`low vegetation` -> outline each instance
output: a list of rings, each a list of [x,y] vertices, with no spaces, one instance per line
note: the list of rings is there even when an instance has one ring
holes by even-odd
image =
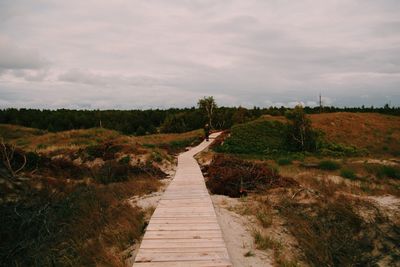
[[[328,171],[336,170],[340,169],[340,164],[338,162],[330,160],[324,160],[318,163],[318,168],[322,170],[330,170]]]
[[[315,114],[304,118],[305,114],[300,112],[300,116],[294,120],[287,116],[264,116],[256,120],[236,125],[216,142],[214,149],[216,154],[209,168],[203,168],[208,177],[207,187],[213,193],[239,197],[247,181],[252,181],[245,176],[250,172],[252,177],[258,177],[257,166],[262,166],[277,176],[268,177],[288,177],[294,183],[269,187],[269,179],[259,181],[256,187],[247,190],[246,204],[236,204],[231,210],[250,219],[255,245],[258,249],[272,251],[276,266],[396,266],[400,258],[400,252],[396,244],[400,243],[398,207],[400,192],[398,155],[400,140],[400,129],[396,125],[400,122],[398,117],[375,114],[357,114],[349,113]],[[310,147],[306,145],[307,136],[311,142]],[[302,125],[295,123],[303,121]],[[279,167],[279,176],[276,171]]]
[[[350,180],[355,180],[357,177],[356,173],[351,169],[347,168],[342,168],[340,171],[340,175],[345,178],[352,179]]]
[[[267,189],[279,187],[289,187],[298,184],[292,179],[280,176],[276,170],[272,169],[261,163],[256,163],[222,155],[216,155],[209,166],[206,171],[209,178],[206,183],[212,193],[226,195],[232,197],[239,197],[250,192],[262,192]]]
[[[221,146],[214,149],[219,152],[243,154],[269,154],[278,153],[284,149],[285,145],[285,135],[287,128],[285,124],[277,121],[268,121],[258,120],[250,122],[244,124],[240,124],[232,127],[230,135]]]
[[[381,260],[387,257],[390,264],[394,264],[400,255],[398,249],[395,249],[396,245],[400,240],[400,236],[396,225],[389,221],[371,204],[358,202],[344,197],[326,198],[311,204],[300,204],[296,202],[284,199],[279,206],[280,214],[287,220],[289,229],[296,238],[305,256],[306,262],[313,266],[374,266]],[[373,215],[368,221],[356,210],[360,208],[364,209],[368,208]],[[382,232],[383,228],[385,233]]]
[[[136,194],[157,190],[158,186],[157,181],[133,181],[122,184],[114,184],[106,186],[88,185],[83,185],[72,186],[58,180],[43,181],[44,188],[38,189],[30,188],[26,195],[19,194],[20,200],[0,204],[0,215],[2,219],[0,246],[1,266],[96,266],[100,265],[113,266],[125,266],[123,258],[130,255],[121,255],[123,251],[136,242],[141,236],[144,228],[143,211],[128,204],[121,200]]]
[[[125,136],[117,132],[104,129],[75,130],[55,133],[9,125],[1,125],[3,141],[1,148],[0,185],[0,214],[3,226],[0,231],[0,266],[125,266],[126,259],[130,257],[131,248],[142,236],[146,223],[144,219],[145,211],[131,204],[128,200],[133,197],[151,193],[158,190],[161,185],[160,180],[167,177],[160,167],[173,161],[172,153],[177,153],[198,140],[201,135],[200,130],[182,134],[165,134],[136,137]]]
[[[276,160],[277,164],[281,166],[288,165],[292,164],[292,159],[287,157],[285,158],[280,158]]]

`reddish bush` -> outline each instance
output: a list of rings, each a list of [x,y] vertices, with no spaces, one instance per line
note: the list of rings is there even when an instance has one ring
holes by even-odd
[[[247,192],[252,191],[258,191],[273,188],[297,185],[297,182],[290,178],[282,177],[275,171],[269,168],[265,164],[246,161],[230,156],[216,155],[208,169],[208,174],[209,178],[206,183],[211,192],[215,194],[221,194],[233,197],[238,197]]]

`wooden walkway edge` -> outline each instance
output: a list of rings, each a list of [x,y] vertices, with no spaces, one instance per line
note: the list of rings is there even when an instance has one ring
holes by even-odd
[[[172,181],[164,193],[149,223],[135,260],[134,267],[215,267],[232,267],[228,253],[210,196],[205,185],[204,179],[199,166],[193,156],[207,147],[218,134],[210,135],[210,142],[205,141],[196,147],[179,155],[177,171]]]

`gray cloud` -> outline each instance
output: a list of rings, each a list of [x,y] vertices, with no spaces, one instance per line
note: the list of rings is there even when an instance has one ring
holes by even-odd
[[[122,108],[188,106],[195,105],[197,97],[214,94],[221,105],[290,105],[300,102],[314,106],[320,91],[331,105],[382,105],[390,100],[392,104],[400,105],[400,31],[399,24],[400,2],[396,0],[362,0],[314,1],[310,0],[290,1],[250,1],[230,0],[216,1],[170,0],[128,1],[124,0],[60,1],[42,0],[38,1],[4,0],[0,5],[0,106],[103,108]]]
[[[49,63],[45,59],[41,57],[38,53],[30,49],[22,48],[5,37],[0,35],[0,69],[36,69],[41,68],[47,65]]]

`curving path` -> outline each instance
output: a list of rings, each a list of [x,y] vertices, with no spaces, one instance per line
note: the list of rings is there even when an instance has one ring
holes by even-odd
[[[196,147],[186,152],[179,155],[177,171],[173,180],[164,193],[153,215],[147,228],[138,253],[135,260],[134,267],[154,267],[158,266],[167,267],[215,267],[232,266],[228,253],[210,196],[205,185],[204,179],[199,166],[193,156],[207,147],[211,142],[219,133],[210,135],[210,142],[203,142]]]

